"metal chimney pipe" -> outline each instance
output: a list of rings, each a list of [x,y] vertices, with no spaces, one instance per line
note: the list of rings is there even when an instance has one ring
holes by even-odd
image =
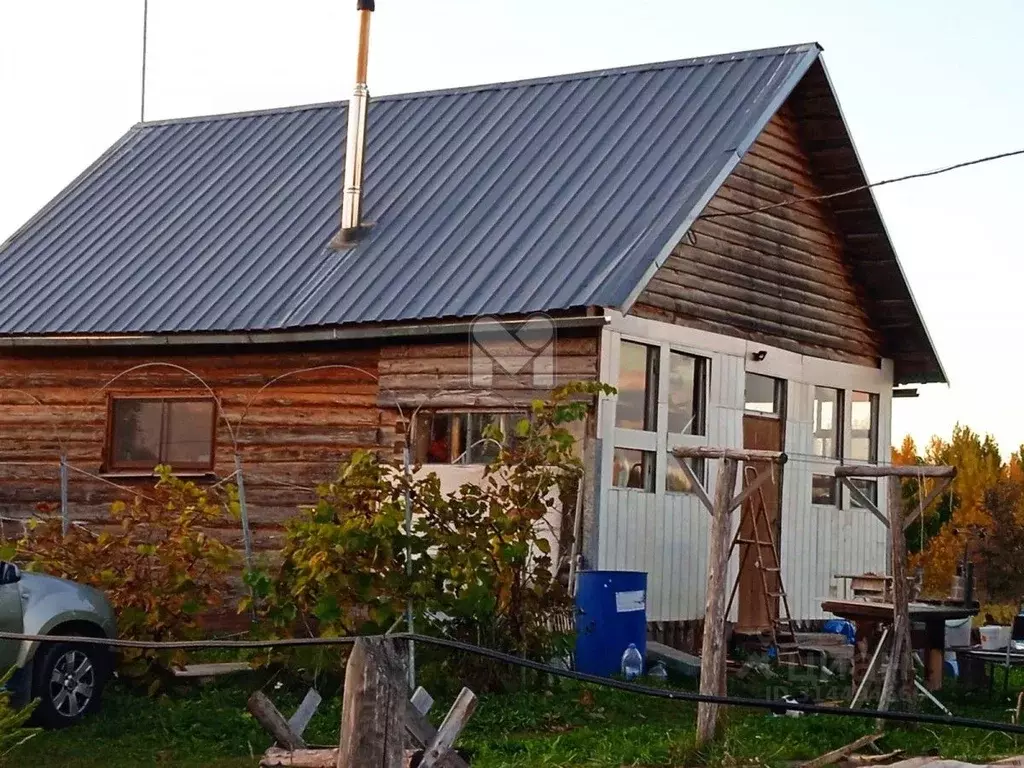
[[[357,0],[357,6],[360,16],[355,87],[348,108],[348,121],[342,204],[341,229],[338,240],[340,245],[348,245],[356,241],[362,232],[362,195],[369,96],[367,77],[371,15],[375,8],[375,0]]]

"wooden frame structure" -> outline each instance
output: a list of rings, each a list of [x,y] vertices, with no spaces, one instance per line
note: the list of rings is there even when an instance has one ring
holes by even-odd
[[[893,619],[890,635],[892,639],[889,664],[886,669],[879,701],[879,710],[887,709],[899,681],[898,694],[909,707],[913,707],[916,679],[911,646],[905,531],[946,489],[956,476],[956,468],[948,466],[880,465],[853,465],[835,467],[834,474],[850,492],[855,500],[883,523],[890,531]],[[904,519],[902,497],[902,478],[935,478],[939,481],[915,512]],[[888,478],[888,517],[854,484],[853,479]]]
[[[713,501],[687,463],[683,461],[680,465],[692,484],[696,495],[712,517],[710,534],[705,616],[701,658],[700,691],[702,695],[724,696],[726,692],[726,646],[725,639],[726,607],[726,587],[733,511],[754,495],[772,476],[775,467],[786,464],[787,456],[781,452],[699,447],[675,447],[672,452],[678,458],[718,459],[719,465]],[[697,720],[697,744],[704,744],[714,738],[719,705],[699,703]],[[742,462],[755,462],[768,465],[758,470],[758,475],[740,492],[735,495],[739,466]]]

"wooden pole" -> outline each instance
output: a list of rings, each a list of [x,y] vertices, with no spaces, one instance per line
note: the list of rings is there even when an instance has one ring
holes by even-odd
[[[289,723],[277,709],[269,698],[260,691],[255,691],[248,700],[247,708],[253,716],[273,737],[278,744],[289,750],[304,748],[306,745],[300,734],[296,733]]]
[[[721,457],[715,492],[714,507],[710,535],[705,618],[700,671],[700,693],[706,695],[725,695],[726,646],[725,641],[725,597],[731,529],[731,503],[736,483],[738,462],[734,457]],[[698,707],[697,724],[697,745],[701,746],[714,739],[719,705],[700,703]]]
[[[907,573],[907,555],[903,519],[902,494],[902,480],[896,476],[891,476],[888,481],[889,487],[888,497],[892,558],[894,624],[903,634],[902,638],[897,637],[893,650],[898,655],[894,660],[898,665],[900,685],[900,696],[908,708],[912,708],[915,697],[914,685],[915,673],[912,660],[911,630],[909,617]]]
[[[408,699],[406,687],[406,670],[391,641],[383,638],[368,639],[359,637],[354,645],[346,668],[341,721],[341,729],[337,768],[402,768],[404,760],[405,716]]]

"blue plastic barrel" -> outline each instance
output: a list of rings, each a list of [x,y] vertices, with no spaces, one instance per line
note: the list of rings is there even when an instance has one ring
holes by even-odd
[[[578,671],[601,676],[610,676],[619,672],[622,655],[631,642],[646,659],[646,606],[647,572],[594,570],[578,572],[576,604],[576,667]]]

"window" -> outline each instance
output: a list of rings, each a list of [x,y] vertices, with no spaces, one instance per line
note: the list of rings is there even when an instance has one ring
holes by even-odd
[[[813,442],[812,450],[814,455],[826,458],[839,458],[842,444],[840,426],[842,422],[842,405],[841,391],[834,389],[819,387],[814,387]]]
[[[836,478],[831,475],[813,475],[812,480],[812,504],[817,505],[824,505],[835,506],[838,500],[837,483]]]
[[[692,493],[694,489],[690,479],[682,468],[683,461],[687,463],[698,481],[702,484],[705,482],[705,460],[692,458],[686,459],[677,458],[671,451],[668,452],[665,491],[672,493]]]
[[[107,470],[151,470],[159,464],[166,464],[177,470],[212,470],[214,458],[214,442],[217,410],[215,401],[210,398],[147,398],[113,397],[110,401],[108,432]]]
[[[655,484],[655,454],[651,452],[625,448],[615,448],[613,462],[613,486],[623,488],[634,488],[653,493]]]
[[[783,380],[747,372],[745,380],[745,411],[773,415],[781,415],[783,408]]]
[[[863,478],[851,478],[850,481],[861,493],[877,507],[878,501],[878,496],[877,481]],[[850,504],[852,508],[863,509],[864,506],[854,494],[850,493]]]
[[[668,432],[674,434],[704,435],[705,431],[705,401],[707,360],[678,352],[671,351],[669,359],[668,403]]]
[[[850,459],[871,463],[876,463],[878,458],[878,423],[879,401],[878,395],[854,391],[851,397],[851,406]]]
[[[499,447],[492,438],[487,436],[488,427],[495,426],[500,430],[507,444],[514,438],[517,423],[528,416],[521,412],[421,412],[417,416],[413,439],[415,460],[424,464],[488,464],[497,457]]]
[[[657,412],[659,365],[660,348],[626,341],[620,343],[620,360],[618,382],[618,402],[616,410],[616,426],[620,428],[650,431],[657,431]]]

